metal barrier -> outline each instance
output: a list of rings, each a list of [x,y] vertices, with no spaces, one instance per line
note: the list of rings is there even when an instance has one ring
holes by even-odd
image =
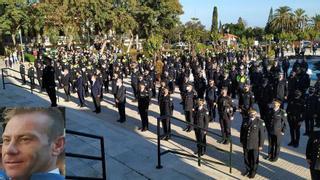
[[[20,81],[22,81],[22,78],[19,78],[15,76],[9,75],[8,71],[12,71],[26,76],[28,75],[24,73],[20,73],[19,71],[9,68],[3,68],[1,69],[2,81],[2,85],[4,90],[6,87],[5,85],[8,84],[12,85],[25,89],[29,89],[29,88],[27,88],[23,86],[16,84],[15,84],[11,82],[5,82],[5,78],[8,77],[10,77]],[[25,80],[27,84],[30,84],[30,89],[31,94],[33,94],[34,90],[34,87],[38,87],[39,89],[43,88],[38,84],[34,83],[32,87],[31,81],[28,81],[27,79]],[[59,97],[57,94],[57,100],[59,103]],[[38,93],[43,93],[40,91],[38,91]],[[35,75],[34,78],[36,78]],[[56,91],[58,91],[57,88]]]
[[[161,136],[160,133],[160,121],[163,119],[169,117],[167,116],[163,116],[158,118],[157,119],[157,164],[156,168],[159,169],[163,168],[162,167],[161,162],[161,156],[166,154],[169,153],[177,154],[194,158],[197,158],[198,162],[198,166],[201,166],[201,160],[213,163],[230,166],[229,167],[229,173],[232,173],[232,139],[230,136],[230,144],[229,151],[224,150],[215,146],[208,144],[207,143],[206,147],[213,149],[213,148],[221,151],[225,153],[228,153],[229,157],[229,161],[228,164],[222,163],[201,157],[199,152],[198,154],[197,152],[198,156],[192,155],[186,153],[182,153],[177,151],[171,150],[166,150],[162,152],[161,151],[161,141],[162,137],[169,135],[175,137],[183,139],[205,146],[205,144],[201,143],[199,143],[196,141],[192,139],[177,135],[171,133],[165,134]],[[217,136],[221,138],[222,137],[221,135],[204,128],[198,126],[182,120],[172,116],[171,115],[170,120],[175,120],[202,130],[205,130],[207,133],[207,135],[210,134]]]
[[[102,161],[102,178],[86,177],[74,176],[70,176],[66,175],[66,179],[82,179],[89,180],[87,179],[96,180],[105,180],[106,178],[106,171],[105,158],[104,139],[102,136],[98,136],[90,134],[74,131],[70,130],[66,130],[67,135],[68,134],[71,134],[79,136],[86,137],[94,139],[99,139],[100,141],[101,153],[101,157],[97,156],[91,156],[82,154],[78,154],[74,153],[66,152],[66,157],[70,157],[77,158],[93,160]]]
[[[22,78],[14,77],[16,76],[9,75],[8,70],[11,71],[21,74],[25,76],[26,76],[28,75],[24,73],[20,73],[19,71],[9,68],[2,68],[1,71],[2,77],[2,81],[3,89],[5,89],[5,86],[6,84],[10,84],[21,88],[27,89],[26,87],[22,86],[9,82],[5,82],[5,77],[9,77],[22,81]],[[31,86],[31,81],[28,81],[27,79],[25,80],[27,84],[30,84],[30,92],[33,93],[33,86]],[[37,86],[37,84],[34,84],[34,86]]]

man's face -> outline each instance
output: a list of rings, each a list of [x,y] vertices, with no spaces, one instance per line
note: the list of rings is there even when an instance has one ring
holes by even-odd
[[[14,116],[8,123],[3,134],[2,159],[3,165],[6,172],[8,176],[14,179],[22,177],[28,177],[32,174],[36,172],[46,172],[50,167],[52,163],[52,152],[47,133],[50,121],[46,115],[38,113],[33,113],[29,114],[25,114]]]

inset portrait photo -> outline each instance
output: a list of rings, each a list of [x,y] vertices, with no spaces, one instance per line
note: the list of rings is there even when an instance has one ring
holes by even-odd
[[[4,107],[0,109],[0,131],[1,135],[0,141],[1,145],[0,180],[5,179],[20,180],[37,180],[64,179],[65,173],[65,121],[65,108],[23,107]]]

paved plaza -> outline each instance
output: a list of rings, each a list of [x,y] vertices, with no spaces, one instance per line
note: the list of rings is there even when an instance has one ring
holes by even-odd
[[[228,174],[229,170],[227,166],[222,165],[215,163],[203,163],[199,168],[196,159],[169,153],[162,156],[163,169],[156,169],[157,159],[157,137],[156,133],[157,117],[159,117],[159,109],[156,99],[152,99],[152,103],[149,109],[149,131],[141,133],[138,129],[141,123],[139,115],[137,111],[137,103],[132,101],[132,88],[131,90],[129,79],[125,79],[125,83],[127,88],[127,102],[126,107],[127,121],[123,124],[116,122],[118,118],[117,110],[114,106],[113,99],[111,94],[104,94],[104,100],[102,103],[102,114],[96,114],[92,112],[94,106],[90,97],[86,98],[88,107],[82,108],[77,107],[78,100],[76,94],[72,94],[72,102],[64,102],[64,94],[61,88],[57,94],[60,96],[58,106],[66,106],[66,125],[67,129],[103,136],[105,141],[106,169],[108,179],[225,179],[245,179],[241,174],[244,168],[242,149],[239,142],[239,130],[241,122],[240,114],[237,112],[235,118],[232,123],[232,136],[233,144],[232,165],[233,169],[232,174]],[[306,136],[302,136],[299,148],[288,147],[286,144],[289,142],[289,133],[288,128],[282,141],[282,146],[279,160],[274,163],[267,161],[262,158],[266,154],[267,148],[267,140],[260,156],[260,162],[257,175],[254,179],[310,179],[309,171],[305,159]],[[50,107],[49,99],[45,93],[34,92],[32,95],[29,90],[10,85],[6,85],[6,90],[0,89],[0,106],[37,106]],[[72,158],[66,158],[66,167],[67,175],[74,175],[98,177],[102,176],[100,161],[89,161]],[[71,135],[67,135],[67,142],[66,151],[69,152],[100,156],[100,146],[99,141]],[[162,151],[168,149],[174,150],[192,155],[196,149],[196,144],[177,138],[167,141],[161,141],[162,145]],[[220,163],[228,162],[228,155],[215,149],[210,149],[204,157]],[[172,120],[172,129],[173,133],[184,137],[195,138],[194,132],[187,133],[182,130],[186,125]],[[177,91],[173,94],[174,104],[174,116],[180,119],[184,120],[180,103],[180,96]],[[208,143],[223,149],[227,150],[230,146],[216,143],[217,137],[210,135],[207,139]],[[212,131],[219,133],[220,126],[216,121],[209,125]],[[16,79],[6,77],[5,81],[20,84]],[[302,127],[300,132],[304,133],[304,127]],[[18,74],[10,73],[19,78]]]

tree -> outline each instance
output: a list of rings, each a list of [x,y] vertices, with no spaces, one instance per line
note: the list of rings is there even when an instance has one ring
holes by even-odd
[[[195,48],[195,45],[204,37],[206,33],[205,28],[205,26],[201,24],[201,22],[196,18],[191,18],[191,21],[189,21],[185,24],[184,37],[184,38],[188,43],[191,51],[194,52]]]
[[[19,0],[11,0],[13,1],[1,2],[5,7],[4,7],[4,13],[0,16],[0,28],[2,32],[9,32],[12,38],[13,44],[16,48],[16,37],[19,31],[23,29],[27,29],[27,27],[29,20],[27,14],[27,7],[28,7],[25,1]]]
[[[211,34],[219,32],[218,31],[218,11],[216,6],[214,6],[212,18],[212,19]]]
[[[316,30],[320,31],[320,14],[316,14],[313,18],[312,16],[313,25],[315,29]]]
[[[151,35],[153,36],[149,37],[147,41],[145,42],[144,47],[145,50],[148,54],[149,55],[153,56],[155,58],[160,49],[161,49],[163,41],[163,37],[160,35]]]
[[[43,34],[43,30],[45,23],[45,13],[42,8],[41,6],[30,6],[30,8],[28,8],[28,12],[27,13],[29,17],[29,22],[28,26],[29,32],[29,37],[36,37],[36,42],[39,43]]]
[[[305,10],[304,10],[300,8],[299,8],[295,10],[294,13],[295,17],[295,21],[297,25],[298,30],[300,31],[304,31],[305,28],[307,24],[308,18],[309,17],[305,14]]]
[[[283,6],[276,9],[276,13],[274,15],[273,19],[271,23],[271,27],[274,33],[275,32],[290,32],[294,31],[295,27],[295,22],[294,15],[291,11],[291,8],[287,6]]]
[[[226,24],[222,25],[224,26],[224,32],[228,31],[230,33],[238,36],[241,37],[243,36],[243,33],[245,30],[246,23],[245,22],[240,16],[237,23],[238,24],[229,23],[231,24]]]
[[[273,13],[273,9],[271,6],[270,10],[267,23],[265,29],[266,32],[268,33],[272,33],[271,30],[271,22],[272,22],[274,17],[272,16],[274,16]]]

